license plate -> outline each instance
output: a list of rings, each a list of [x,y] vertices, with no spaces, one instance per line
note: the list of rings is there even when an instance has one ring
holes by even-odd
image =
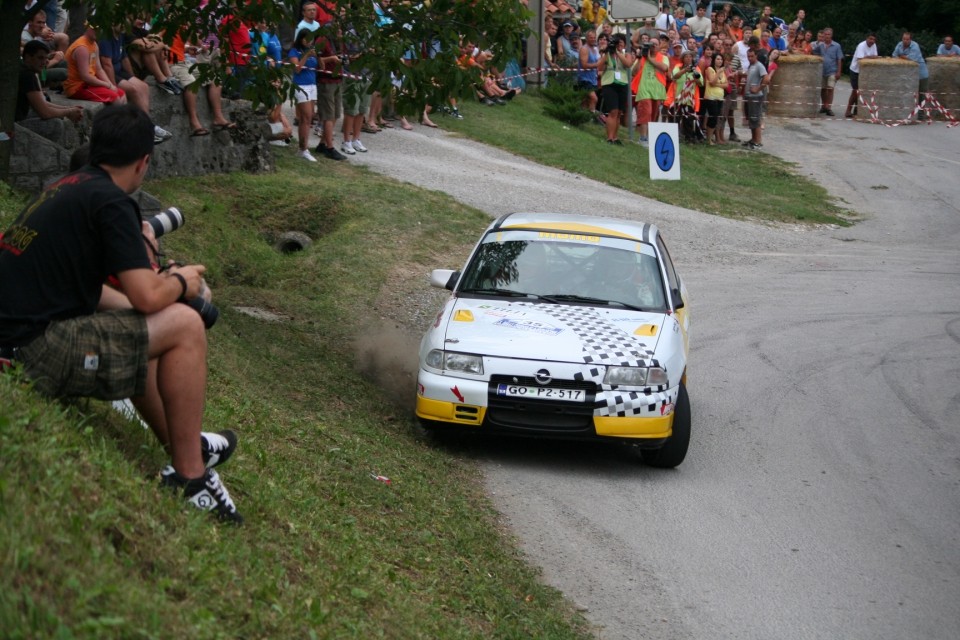
[[[498,396],[514,397],[582,402],[586,401],[586,392],[581,389],[568,389],[558,388],[536,387],[518,385],[498,384],[497,391]]]

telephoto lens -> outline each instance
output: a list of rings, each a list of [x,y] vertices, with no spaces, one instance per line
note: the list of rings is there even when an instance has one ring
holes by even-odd
[[[154,232],[155,237],[159,238],[166,233],[174,231],[181,227],[184,223],[184,218],[181,212],[175,207],[169,207],[158,214],[147,219]]]
[[[204,323],[206,329],[210,329],[216,322],[219,316],[219,310],[213,303],[206,300],[201,296],[196,297],[182,302],[192,308],[199,314]]]

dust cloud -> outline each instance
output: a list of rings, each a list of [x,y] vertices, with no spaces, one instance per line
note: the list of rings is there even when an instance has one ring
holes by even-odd
[[[419,337],[413,336],[395,321],[382,319],[360,329],[354,341],[354,349],[357,354],[356,367],[363,377],[379,386],[383,393],[384,398],[396,407],[398,411],[413,412],[415,403],[418,362]]]

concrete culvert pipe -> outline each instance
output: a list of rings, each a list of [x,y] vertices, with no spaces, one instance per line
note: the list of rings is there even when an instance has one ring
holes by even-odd
[[[783,55],[777,60],[778,68],[771,84],[768,99],[768,114],[772,116],[799,117],[815,117],[818,112],[823,59],[818,56],[795,54]]]
[[[301,251],[309,247],[312,243],[312,239],[305,234],[300,232],[290,231],[280,235],[274,245],[274,249],[285,254]]]
[[[929,85],[928,90],[940,104],[943,108],[949,110],[954,118],[960,120],[960,57],[931,57],[926,60],[929,72]],[[943,115],[938,112],[930,112],[935,118],[946,119]]]
[[[894,58],[861,59],[859,83],[862,101],[869,105],[874,99],[879,110],[877,114],[881,121],[887,122],[904,120],[908,118],[916,106],[916,98],[919,82],[919,65],[914,61]],[[861,104],[856,119],[862,121],[871,121],[870,110]]]

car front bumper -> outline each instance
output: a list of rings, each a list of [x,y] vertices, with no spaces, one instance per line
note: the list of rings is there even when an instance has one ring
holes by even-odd
[[[602,409],[607,404],[600,398],[601,390],[591,383],[583,383],[589,394],[586,402],[572,402],[503,398],[496,393],[497,382],[480,379],[469,379],[439,374],[421,369],[418,376],[416,411],[417,418],[438,426],[477,428],[487,431],[574,439],[587,438],[608,438],[631,439],[651,445],[659,445],[672,434],[673,416],[673,402],[676,398],[678,388],[652,392],[645,398],[642,409],[634,409],[630,415],[611,415]],[[574,383],[561,381],[555,383],[561,388]]]

